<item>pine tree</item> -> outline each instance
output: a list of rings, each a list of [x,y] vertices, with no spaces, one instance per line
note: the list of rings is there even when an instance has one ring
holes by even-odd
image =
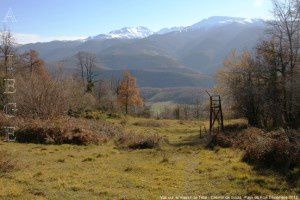
[[[137,85],[136,82],[136,78],[132,76],[130,72],[128,71],[123,74],[123,78],[120,84],[118,98],[118,103],[123,106],[124,106],[125,110],[125,113],[128,114],[129,108],[131,106],[141,106],[143,105],[143,101],[140,94],[140,90]]]

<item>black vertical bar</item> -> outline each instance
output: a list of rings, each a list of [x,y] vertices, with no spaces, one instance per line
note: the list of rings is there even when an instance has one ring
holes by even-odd
[[[221,98],[219,95],[219,105],[221,120],[221,130],[224,131],[224,127],[223,118],[222,108],[221,103]]]
[[[212,102],[212,98],[210,95],[210,135],[212,131],[212,121],[213,115],[212,117],[213,113],[213,109],[212,111],[213,107]]]

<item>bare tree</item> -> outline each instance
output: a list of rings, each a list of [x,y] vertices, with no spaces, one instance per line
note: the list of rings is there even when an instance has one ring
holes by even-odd
[[[296,102],[295,97],[296,93],[295,74],[297,63],[300,59],[299,55],[300,43],[300,5],[299,0],[287,0],[281,1],[277,0],[273,0],[273,13],[274,19],[269,23],[271,27],[271,32],[270,33],[277,47],[278,56],[280,59],[280,66],[277,70],[281,75],[281,79],[280,81],[283,93],[283,97],[282,106],[284,116],[283,117],[285,122],[287,126],[293,126],[296,122]]]
[[[197,96],[195,100],[195,107],[194,105],[195,112],[195,116],[193,116],[197,119],[200,119],[200,116],[201,112],[200,114],[201,107],[201,103],[200,96]]]
[[[174,113],[175,119],[179,120],[181,116],[181,112],[179,111],[181,111],[180,107],[181,107],[179,103],[178,106],[177,104],[174,110]]]
[[[121,80],[117,78],[113,77],[111,77],[110,82],[110,87],[112,91],[113,91],[115,95],[118,95],[119,93],[119,91]]]
[[[80,72],[80,76],[82,80],[83,83],[85,83],[85,79],[84,72],[85,71],[84,68],[85,68],[84,65],[84,55],[87,53],[83,52],[80,52],[76,54],[76,57],[78,61],[77,65],[78,65]]]
[[[8,72],[9,63],[8,56],[14,54],[14,49],[15,41],[13,36],[10,31],[5,28],[3,28],[0,33],[0,56],[3,57],[4,63],[3,68],[4,66],[4,70],[2,71]]]
[[[225,59],[223,64],[224,66],[219,72],[217,78],[219,87],[223,89],[219,91],[221,92],[223,97],[229,102],[230,101],[232,105],[232,109],[236,110],[236,112],[242,116],[247,118],[250,125],[258,126],[260,119],[259,120],[260,107],[262,103],[260,92],[260,81],[259,81],[257,68],[253,59],[250,53],[246,51],[243,52],[242,55],[238,55],[236,51],[233,51],[231,55],[226,59]]]
[[[84,52],[79,52],[76,56],[78,60],[78,65],[80,70],[80,74],[82,81],[86,86],[86,92],[92,92],[95,82],[96,73],[95,72],[96,64],[95,66],[96,60],[96,59],[95,55],[90,53]]]

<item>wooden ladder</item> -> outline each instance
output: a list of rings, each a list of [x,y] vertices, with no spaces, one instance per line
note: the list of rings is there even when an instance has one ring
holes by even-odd
[[[224,130],[223,118],[222,107],[221,99],[220,95],[210,95],[210,135],[213,131],[213,130],[216,120],[218,123],[218,131],[220,131],[220,128],[223,132]]]

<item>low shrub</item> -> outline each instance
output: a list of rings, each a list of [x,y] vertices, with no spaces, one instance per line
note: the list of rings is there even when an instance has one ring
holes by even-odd
[[[158,120],[139,120],[141,121],[137,121],[132,124],[136,126],[149,127],[161,127],[166,126],[166,123]]]
[[[105,113],[98,111],[87,111],[83,113],[83,117],[87,119],[102,120],[103,120],[107,119],[107,115]]]
[[[122,126],[126,126],[128,123],[128,119],[127,118],[123,118],[120,122],[120,123]]]
[[[218,146],[226,148],[231,147],[233,142],[230,138],[225,135],[221,133],[220,133],[215,136],[216,144],[218,144]]]
[[[165,140],[164,138],[156,134],[146,135],[147,134],[131,133],[125,133],[116,138],[116,143],[118,147],[132,149],[148,149],[155,148],[159,147],[161,143]]]
[[[7,117],[1,112],[0,113],[0,139],[5,137],[5,132],[4,127],[8,125],[9,123],[7,122],[9,122]]]
[[[292,169],[295,167],[299,167],[300,160],[300,148],[299,144],[290,141],[287,136],[283,136],[281,132],[279,135],[277,131],[277,133],[268,133],[266,137],[262,137],[258,140],[248,145],[246,149],[245,153],[243,157],[243,161],[260,166],[269,167],[273,168],[282,172],[286,172],[290,169]],[[277,136],[282,135],[278,138],[273,138],[276,134]]]
[[[108,113],[107,116],[108,118],[113,119],[120,119],[124,118],[124,115],[120,113]]]
[[[256,142],[256,140],[262,140],[265,136],[266,138],[266,133],[262,130],[255,128],[250,128],[240,131],[233,131],[224,133],[222,132],[218,133],[215,135],[210,136],[210,140],[208,140],[208,147],[220,146],[225,148],[234,146],[232,147],[243,149],[245,150],[249,145]]]
[[[15,168],[16,170],[16,164],[17,164],[15,160],[13,159],[12,155],[5,151],[0,151],[0,174],[5,173],[7,173],[13,171]]]
[[[48,120],[44,121],[40,120],[34,120],[25,123],[25,125],[15,132],[17,142],[26,143],[53,144],[74,144],[78,145],[97,144],[105,142],[110,138],[121,133],[122,131],[121,127],[111,124],[107,122],[80,119],[68,118],[53,120],[52,121]]]
[[[272,168],[279,171],[286,172],[290,169],[292,169],[295,167],[299,167],[300,161],[300,137],[299,132],[295,131],[289,131],[279,130],[271,132],[267,132],[263,130],[256,128],[250,128],[240,131],[236,131],[224,133],[219,133],[215,135],[210,136],[207,147],[212,148],[216,146],[225,147],[223,148],[231,147],[238,148],[246,151],[243,157],[243,161],[259,166],[265,167]]]
[[[0,127],[2,128],[6,126],[7,126],[8,123],[9,125],[9,118],[5,116],[5,114],[4,113],[0,111]]]
[[[249,126],[245,123],[236,123],[232,124],[228,124],[224,126],[224,131],[225,133],[239,131],[249,128],[247,127]]]
[[[35,118],[48,119],[56,117],[65,115],[67,113],[69,106],[67,91],[64,82],[60,81],[54,80],[48,72],[44,71],[40,73],[34,73],[34,75],[31,73],[25,73],[17,77],[18,81],[16,87],[18,88],[18,92],[16,93],[15,100],[18,106],[18,110],[17,114],[22,117],[29,118]]]
[[[216,145],[217,146],[225,148],[231,147],[233,143],[232,139],[226,135],[222,133],[218,133],[218,134],[211,135],[207,135],[208,139],[207,137],[207,143],[206,147],[209,148],[213,149]]]
[[[254,143],[258,142],[256,141],[261,141],[266,140],[267,135],[266,132],[260,129],[256,128],[251,128],[232,134],[231,136],[233,139],[233,146],[244,150]]]
[[[119,113],[110,112],[96,111],[91,111],[87,110],[89,111],[82,112],[80,116],[85,118],[88,119],[100,120],[111,119],[120,119],[124,118],[124,115],[123,115]]]

